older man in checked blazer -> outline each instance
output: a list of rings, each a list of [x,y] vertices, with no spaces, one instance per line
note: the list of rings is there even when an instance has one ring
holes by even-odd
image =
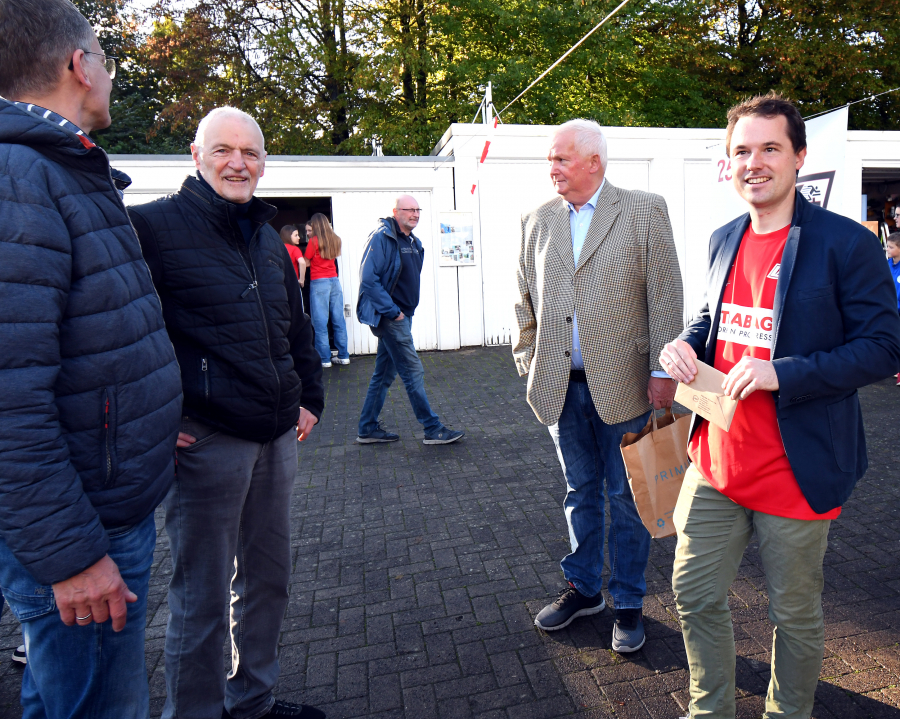
[[[610,573],[608,588],[616,610],[611,646],[618,652],[636,651],[645,643],[642,610],[650,538],[638,515],[628,484],[619,448],[623,434],[640,430],[647,422],[650,409],[671,406],[675,386],[658,364],[659,351],[683,327],[681,278],[665,202],[659,195],[617,188],[604,178],[607,164],[606,140],[598,123],[575,119],[560,126],[552,137],[549,157],[552,180],[560,196],[523,216],[518,273],[517,331],[512,352],[520,375],[528,375],[527,399],[538,419],[549,427],[568,486],[564,503],[572,551],[560,562],[568,586],[534,620],[544,630],[557,630],[569,625],[577,617],[598,613],[606,607],[601,590],[604,561],[604,482],[610,505],[609,559]]]

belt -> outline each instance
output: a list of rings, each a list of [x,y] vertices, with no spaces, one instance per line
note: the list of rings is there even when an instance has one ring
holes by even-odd
[[[587,383],[587,379],[585,370],[571,369],[570,372],[570,382]]]

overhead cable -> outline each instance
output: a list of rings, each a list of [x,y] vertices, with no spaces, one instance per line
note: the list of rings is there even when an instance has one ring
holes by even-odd
[[[506,111],[507,109],[524,95],[533,87],[538,84],[541,80],[575,50],[597,30],[601,27],[623,7],[630,1],[624,0],[601,21],[596,25],[546,70],[539,76],[515,98],[502,109],[498,114],[499,115]]]
[[[900,90],[900,86],[895,88],[888,90],[854,101],[848,103],[804,117],[803,120],[807,120],[847,107],[860,103],[870,101],[880,96]]]

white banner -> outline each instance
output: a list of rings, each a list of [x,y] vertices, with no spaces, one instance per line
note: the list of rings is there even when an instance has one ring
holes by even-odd
[[[806,199],[827,209],[842,214],[843,187],[847,136],[848,108],[844,107],[806,122],[807,142],[807,155],[797,181],[797,189]],[[713,200],[709,211],[715,218],[714,227],[719,227],[748,211],[747,203],[741,199],[734,187],[730,159],[726,156],[724,143],[715,147],[710,173],[713,186]]]

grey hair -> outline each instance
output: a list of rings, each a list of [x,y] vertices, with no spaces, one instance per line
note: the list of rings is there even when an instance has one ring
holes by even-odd
[[[256,128],[265,144],[265,140],[264,135],[258,123],[252,116],[245,112],[236,108],[228,106],[223,106],[214,109],[201,119],[195,135],[194,144],[201,149],[204,145],[205,135],[209,125],[214,119],[224,116],[238,117],[250,123]]]
[[[557,127],[552,136],[557,137],[562,133],[571,131],[575,133],[575,147],[580,156],[587,158],[597,154],[600,158],[601,166],[606,169],[608,161],[608,153],[606,139],[601,127],[596,121],[578,118],[568,121]]]
[[[13,100],[33,96],[40,97],[52,91],[59,83],[64,70],[76,49],[90,51],[94,38],[94,32],[89,22],[69,0],[0,0],[0,96]]]

